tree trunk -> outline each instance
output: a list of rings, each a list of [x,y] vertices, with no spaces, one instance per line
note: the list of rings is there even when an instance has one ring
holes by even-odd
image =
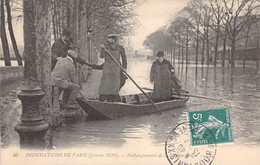
[[[255,53],[257,54],[255,54],[256,56],[256,69],[259,70],[259,63],[260,49],[260,44],[259,39],[260,41],[259,27],[258,21],[256,22],[257,36],[257,49]]]
[[[173,53],[173,60],[172,58],[173,64],[175,64],[176,54],[176,44],[174,44]]]
[[[51,59],[51,40],[50,17],[50,0],[41,1],[43,0],[24,0],[24,62],[25,60],[24,69],[25,85],[24,89],[29,90],[42,90],[45,94],[43,98],[40,103],[40,109],[46,121],[53,126],[53,114],[51,110],[52,108],[52,94],[50,77],[51,69],[50,61]],[[52,129],[50,133],[49,130],[45,136],[45,143],[48,148],[52,146]]]
[[[222,61],[222,67],[225,67],[225,63],[226,53],[226,38],[227,40],[226,35],[226,28],[224,34],[225,34],[223,40],[223,48]]]
[[[201,65],[205,65],[204,64],[205,55],[204,57],[205,47],[205,29],[204,32],[203,37],[202,41],[203,39],[202,48],[202,52]]]
[[[58,114],[56,114],[53,116],[51,111],[52,107],[52,101],[51,82],[50,78],[51,72],[51,31],[50,24],[51,20],[50,11],[50,0],[44,0],[46,1],[39,0],[35,0],[35,7],[36,11],[35,18],[35,22],[36,28],[35,26],[36,38],[36,69],[38,77],[38,80],[41,82],[40,85],[45,94],[45,95],[41,102],[41,105],[46,114],[45,119],[50,122],[55,121],[52,117],[53,117]],[[54,127],[57,123],[51,123]]]
[[[189,44],[189,40],[188,36],[189,38],[188,33],[188,28],[187,26],[187,30],[186,43],[186,67],[188,63],[188,51],[189,47],[188,42]]]
[[[181,37],[179,32],[179,47],[178,58],[178,62],[180,65],[180,61],[181,51]]]
[[[76,43],[78,40],[78,1],[80,0],[69,0],[68,7],[69,5],[70,11],[70,15],[69,13],[70,18],[67,26],[70,27],[71,32],[74,43]]]
[[[23,65],[21,56],[20,56],[16,41],[13,31],[13,29],[11,17],[10,2],[9,0],[5,0],[5,3],[7,11],[7,18],[8,22],[9,32],[13,47],[17,62],[19,66],[22,66]]]
[[[182,49],[182,53],[181,51],[182,55],[182,66],[184,62],[184,46],[182,41],[182,47],[181,45]]]
[[[56,24],[56,20],[57,22],[56,17],[56,2],[53,0],[52,1],[52,13],[51,11],[52,15],[52,24],[53,28],[54,42],[57,40],[58,36],[56,30],[57,32],[56,28],[57,30]]]
[[[206,32],[206,45],[207,49],[206,47],[207,51],[207,65],[209,65],[209,58],[210,54],[209,49],[210,51],[209,44],[209,28],[207,25]]]
[[[196,38],[196,55],[195,62],[197,66],[198,64],[198,57],[199,43],[199,24],[197,24]]]
[[[235,66],[235,46],[236,42],[234,38],[231,42],[231,67],[234,68]]]
[[[11,66],[10,54],[8,42],[6,34],[5,23],[5,17],[4,4],[4,0],[1,0],[1,37],[3,52],[5,64],[5,66]]]
[[[218,49],[219,35],[219,29],[218,27],[216,34],[215,47],[214,60],[214,66],[217,66],[217,61],[218,53]]]
[[[246,37],[245,45],[244,49],[245,53],[243,56],[243,68],[245,68],[245,65],[246,57],[248,54],[246,48],[247,50],[248,41],[249,37],[250,25],[249,25],[247,30]]]
[[[24,5],[23,3],[24,9],[24,78],[29,81],[33,80],[37,80],[38,74],[37,76],[36,65],[36,43],[35,24],[35,13],[34,2],[30,0],[24,0]]]

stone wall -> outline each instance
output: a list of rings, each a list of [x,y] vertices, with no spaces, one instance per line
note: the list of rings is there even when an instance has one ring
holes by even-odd
[[[24,74],[24,67],[22,66],[1,66],[0,69],[0,79],[1,83],[4,82],[11,80],[18,79],[18,78],[22,78]]]

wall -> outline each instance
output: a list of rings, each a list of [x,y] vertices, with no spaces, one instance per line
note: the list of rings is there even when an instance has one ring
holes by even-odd
[[[24,74],[24,67],[22,66],[1,66],[0,69],[0,79],[1,83],[4,82],[11,80],[17,79],[18,78],[22,78]]]

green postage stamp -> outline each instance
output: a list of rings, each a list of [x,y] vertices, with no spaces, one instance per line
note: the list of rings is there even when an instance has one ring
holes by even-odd
[[[228,143],[233,142],[233,138],[232,133],[230,115],[230,108],[226,108],[222,109],[218,109],[201,111],[188,112],[188,119],[190,123],[190,134],[191,144],[192,146],[205,145],[211,143],[205,138],[208,134],[212,134],[213,135],[215,139],[214,138],[215,143]]]

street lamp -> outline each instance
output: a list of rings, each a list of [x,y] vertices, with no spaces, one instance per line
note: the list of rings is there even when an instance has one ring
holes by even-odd
[[[91,38],[92,30],[89,26],[87,29],[87,47],[88,61],[91,62],[91,47],[90,49],[91,43]]]

